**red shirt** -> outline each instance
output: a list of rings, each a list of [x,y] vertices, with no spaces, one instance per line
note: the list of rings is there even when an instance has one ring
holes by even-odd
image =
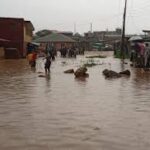
[[[37,56],[37,54],[35,53],[33,53],[32,58],[32,60],[36,60]]]

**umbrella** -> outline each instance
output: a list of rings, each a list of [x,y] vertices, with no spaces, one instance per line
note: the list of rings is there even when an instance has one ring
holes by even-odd
[[[142,37],[138,36],[133,36],[128,40],[132,42],[133,41],[139,41],[143,40]]]

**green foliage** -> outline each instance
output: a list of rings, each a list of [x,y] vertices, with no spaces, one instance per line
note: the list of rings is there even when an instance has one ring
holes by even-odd
[[[119,58],[119,59],[123,58],[122,53],[121,55],[121,50],[116,50],[114,56],[115,58]],[[124,54],[124,59],[128,59],[129,58],[129,54],[124,53],[126,54]]]
[[[97,65],[99,64],[95,62],[94,59],[90,58],[92,59],[88,59],[87,62],[85,62],[83,66],[86,67],[92,67]]]

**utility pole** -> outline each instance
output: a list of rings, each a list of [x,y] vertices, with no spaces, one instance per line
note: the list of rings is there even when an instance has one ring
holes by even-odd
[[[92,30],[93,26],[91,22],[90,24],[90,30],[91,34],[92,32],[93,28]]]
[[[74,34],[76,34],[76,23],[74,23]]]
[[[125,55],[125,50],[124,52],[125,44],[125,32],[126,18],[127,4],[127,0],[125,0],[125,5],[123,17],[123,24],[122,33],[121,46],[121,56],[124,61]]]

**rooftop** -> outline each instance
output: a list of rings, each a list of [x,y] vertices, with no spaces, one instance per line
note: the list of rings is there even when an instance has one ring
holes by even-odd
[[[34,41],[40,43],[55,42],[67,42],[72,43],[76,42],[76,41],[69,37],[62,34],[57,33],[54,33],[47,35],[43,37],[37,39]]]

